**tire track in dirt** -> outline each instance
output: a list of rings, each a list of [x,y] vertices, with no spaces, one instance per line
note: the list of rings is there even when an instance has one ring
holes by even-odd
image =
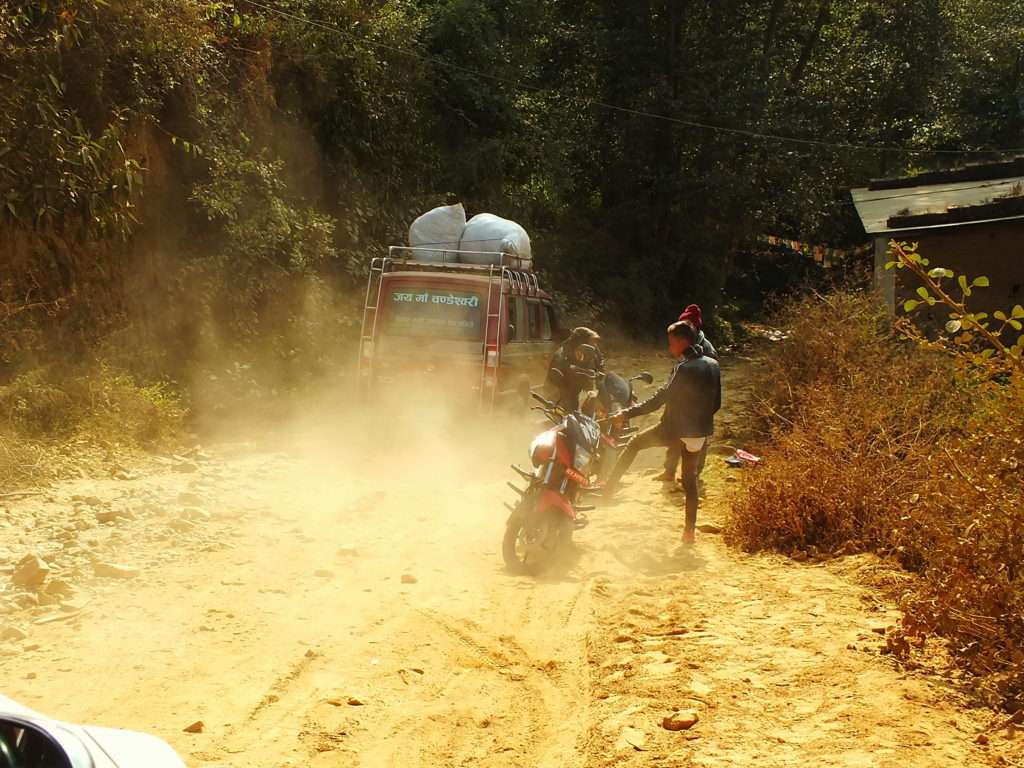
[[[497,755],[484,755],[472,748],[462,759],[469,757],[479,760],[513,758],[514,764],[547,765],[554,734],[553,730],[567,706],[566,693],[558,678],[558,668],[554,663],[540,664],[511,636],[489,634],[468,618],[457,618],[421,608],[415,608],[416,612],[446,635],[450,642],[466,650],[493,672],[508,698],[501,724],[504,741],[515,746],[505,745]],[[449,747],[459,753],[464,737],[454,733]],[[408,723],[399,724],[399,731]]]
[[[272,705],[280,701],[288,692],[289,687],[299,678],[321,654],[309,649],[298,661],[294,663],[288,673],[275,682],[271,689],[260,701],[249,715],[247,720],[251,722],[257,720],[263,711]]]
[[[578,588],[568,604],[565,615],[561,625],[563,629],[568,627],[571,621],[577,605],[581,597],[584,593],[588,585],[587,580],[581,580]]]

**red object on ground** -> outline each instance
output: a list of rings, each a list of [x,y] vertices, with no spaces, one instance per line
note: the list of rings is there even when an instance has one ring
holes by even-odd
[[[759,464],[762,460],[761,458],[741,449],[737,449],[735,453],[736,457],[750,464]]]

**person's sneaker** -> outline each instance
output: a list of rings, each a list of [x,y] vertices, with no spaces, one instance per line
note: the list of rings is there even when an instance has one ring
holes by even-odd
[[[695,544],[695,533],[693,529],[688,529],[684,531],[682,539],[683,544],[687,546],[691,546]]]
[[[662,482],[675,482],[675,474],[666,470],[652,478],[653,481]]]

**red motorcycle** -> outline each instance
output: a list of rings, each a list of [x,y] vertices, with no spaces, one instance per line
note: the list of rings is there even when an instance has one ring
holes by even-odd
[[[590,482],[598,464],[602,442],[602,428],[596,420],[580,412],[568,413],[540,395],[533,392],[532,397],[542,405],[534,409],[543,412],[556,426],[543,432],[534,439],[530,447],[532,473],[513,464],[513,469],[528,483],[525,489],[508,484],[520,496],[518,504],[505,506],[510,510],[502,545],[503,559],[511,571],[539,575],[548,567],[557,554],[570,542],[574,531],[584,528],[589,522],[584,513],[594,508],[577,504],[580,494],[597,489]]]

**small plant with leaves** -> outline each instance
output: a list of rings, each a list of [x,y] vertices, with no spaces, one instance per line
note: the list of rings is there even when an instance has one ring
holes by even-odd
[[[909,314],[924,306],[931,307],[942,305],[949,311],[949,319],[944,325],[950,340],[946,344],[927,342],[916,328],[904,326],[904,333],[931,347],[942,346],[970,359],[972,363],[1005,364],[1024,374],[1024,306],[1018,304],[1010,309],[994,311],[991,316],[985,312],[973,312],[968,301],[976,290],[990,287],[990,279],[984,275],[972,278],[943,267],[930,267],[930,262],[919,253],[917,243],[898,242],[890,241],[890,254],[893,258],[886,265],[886,269],[906,269],[916,276],[922,284],[916,291],[918,298],[905,300],[903,310]]]

